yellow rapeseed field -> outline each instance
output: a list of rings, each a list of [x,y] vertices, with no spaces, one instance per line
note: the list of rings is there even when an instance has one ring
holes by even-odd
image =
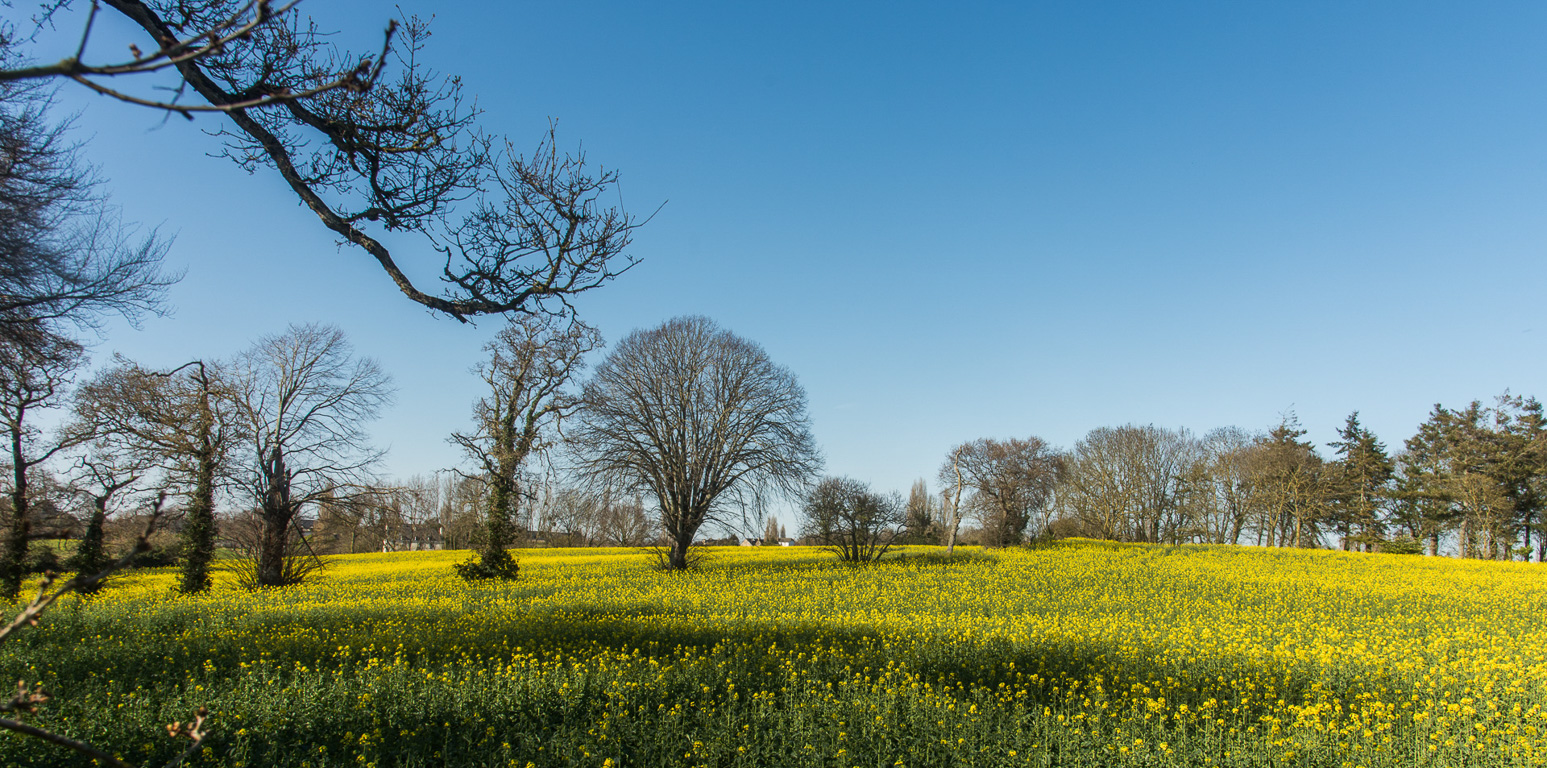
[[[851,568],[812,548],[725,548],[697,573],[661,574],[650,569],[648,556],[630,550],[522,550],[520,582],[469,586],[451,573],[462,551],[336,557],[322,575],[299,587],[249,594],[224,583],[208,596],[179,597],[170,571],[128,575],[99,595],[61,606],[21,641],[0,649],[0,673],[45,683],[58,697],[36,721],[146,763],[178,752],[162,727],[207,704],[215,734],[193,765],[458,765],[521,766],[739,765],[932,766],[936,765],[1533,766],[1547,762],[1547,568],[1534,564],[1248,548],[1139,546],[1076,541],[1037,549],[961,553],[948,560],[935,548],[910,548],[876,566]],[[0,763],[68,765],[57,747],[0,735]]]

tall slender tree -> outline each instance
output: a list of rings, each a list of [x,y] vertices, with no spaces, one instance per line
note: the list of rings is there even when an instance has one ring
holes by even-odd
[[[454,434],[450,438],[475,464],[489,491],[485,539],[477,567],[465,566],[460,569],[468,577],[513,578],[518,570],[506,547],[513,543],[522,493],[521,475],[528,458],[547,449],[556,440],[564,420],[575,412],[582,402],[572,388],[585,365],[585,356],[603,345],[599,332],[582,322],[538,314],[513,320],[485,347],[490,357],[474,369],[487,386],[486,394],[474,404],[474,431]]]

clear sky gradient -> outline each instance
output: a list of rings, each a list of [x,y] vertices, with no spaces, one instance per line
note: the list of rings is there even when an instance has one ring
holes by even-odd
[[[410,10],[436,17],[425,59],[465,80],[491,130],[531,147],[553,117],[563,143],[622,173],[623,203],[639,215],[666,204],[635,241],[641,266],[579,304],[610,341],[678,314],[702,314],[763,345],[803,381],[828,469],[899,491],[936,470],[952,444],[980,437],[1038,436],[1067,447],[1094,427],[1135,422],[1204,431],[1223,424],[1265,429],[1291,408],[1321,444],[1353,409],[1392,447],[1400,445],[1436,402],[1454,407],[1503,392],[1547,395],[1540,295],[1547,269],[1547,5],[1383,3],[536,3],[403,1]],[[397,378],[398,401],[375,428],[395,476],[437,470],[460,460],[444,436],[467,425],[479,382],[467,372],[498,321],[470,327],[428,314],[402,297],[363,252],[341,248],[271,173],[249,177],[212,153],[217,117],[170,121],[75,90],[63,96],[127,216],[177,235],[171,259],[189,271],[172,293],[176,316],[113,331],[97,348],[157,365],[231,353],[295,320],[335,323]],[[374,44],[393,4],[309,0],[302,6],[361,48]],[[123,27],[105,30],[101,51],[118,51]],[[419,247],[421,274],[431,274],[434,256]]]

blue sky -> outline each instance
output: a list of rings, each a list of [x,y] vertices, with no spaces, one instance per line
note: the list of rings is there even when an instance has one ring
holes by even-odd
[[[463,78],[491,129],[529,147],[553,117],[564,142],[622,174],[623,203],[638,214],[666,205],[635,240],[641,266],[579,304],[610,341],[678,314],[702,314],[763,345],[802,379],[829,470],[895,490],[933,474],[950,446],[976,437],[1037,435],[1066,447],[1094,427],[1134,422],[1205,431],[1224,424],[1266,429],[1290,408],[1323,444],[1352,409],[1390,445],[1401,444],[1436,402],[1453,406],[1504,391],[1547,396],[1539,295],[1547,273],[1547,6],[1527,2],[1455,6],[1421,3],[720,4],[404,2],[435,21],[426,60]],[[375,429],[398,476],[447,467],[459,460],[443,437],[465,426],[478,383],[467,371],[498,322],[469,327],[429,315],[400,296],[362,253],[340,248],[272,175],[250,176],[212,157],[214,118],[170,121],[70,89],[62,96],[127,215],[177,236],[172,258],[189,272],[172,294],[176,316],[113,331],[100,346],[155,365],[230,353],[294,320],[336,323],[398,379],[398,402]],[[365,47],[394,12],[390,3],[308,0],[302,6]]]

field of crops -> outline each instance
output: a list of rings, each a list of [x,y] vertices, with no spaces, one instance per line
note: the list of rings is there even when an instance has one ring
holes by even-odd
[[[521,582],[470,587],[450,574],[461,552],[349,556],[303,587],[253,594],[223,587],[205,598],[176,597],[170,573],[148,572],[123,578],[99,596],[61,606],[21,640],[0,648],[0,674],[44,682],[58,697],[35,722],[110,748],[137,765],[177,754],[163,726],[207,705],[214,733],[195,766],[947,766],[1260,766],[1518,766],[1547,764],[1547,569],[1537,565],[1243,548],[1150,547],[1069,542],[1043,549],[942,555],[916,548],[874,567],[852,569],[808,548],[726,549],[695,574],[657,574],[641,554],[620,550],[523,550]],[[69,765],[58,747],[0,734],[0,764]]]

